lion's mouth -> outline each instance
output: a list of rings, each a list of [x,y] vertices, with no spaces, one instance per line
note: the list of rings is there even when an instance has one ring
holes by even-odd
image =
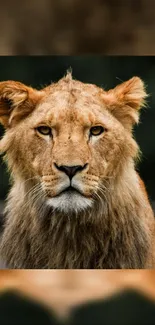
[[[83,195],[79,190],[71,186],[68,187],[59,193],[59,195],[64,194],[62,193],[75,194],[77,193]]]
[[[61,195],[66,194],[67,194],[68,198],[70,198],[74,196],[72,195],[76,195],[76,194],[82,197],[92,198],[92,195],[85,194],[77,188],[76,188],[72,186],[69,186],[63,190],[52,197],[55,198],[61,197]]]

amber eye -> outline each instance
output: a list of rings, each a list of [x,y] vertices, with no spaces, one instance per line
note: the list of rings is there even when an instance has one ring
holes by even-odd
[[[100,126],[95,126],[91,128],[90,131],[90,135],[93,136],[97,136],[104,132],[105,131],[104,127]]]
[[[40,126],[35,129],[41,134],[47,136],[52,134],[51,128],[47,126]]]

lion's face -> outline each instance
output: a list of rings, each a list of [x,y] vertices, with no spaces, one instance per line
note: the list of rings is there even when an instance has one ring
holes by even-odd
[[[122,165],[135,157],[137,150],[137,146],[131,135],[131,127],[133,123],[137,118],[137,111],[145,94],[141,80],[138,78],[134,78],[111,91],[105,92],[94,85],[89,85],[73,80],[70,75],[57,83],[46,88],[39,92],[28,88],[26,90],[29,94],[29,101],[25,109],[26,114],[20,113],[24,110],[25,96],[24,99],[23,108],[18,104],[12,111],[12,116],[9,116],[7,122],[5,113],[5,124],[10,123],[7,127],[7,131],[2,143],[2,147],[7,147],[8,158],[10,153],[10,163],[12,170],[14,165],[17,173],[25,180],[29,178],[35,179],[39,186],[39,190],[43,193],[45,202],[54,208],[65,211],[85,209],[92,206],[94,201],[104,194],[104,186],[109,179],[115,177]],[[138,82],[141,89],[141,97],[136,98],[135,93],[139,96],[138,87]],[[3,95],[3,101],[7,97]],[[11,100],[15,100],[12,95]],[[17,101],[22,99],[22,95]]]

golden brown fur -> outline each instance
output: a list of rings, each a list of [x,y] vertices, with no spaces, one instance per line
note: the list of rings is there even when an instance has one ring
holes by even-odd
[[[139,109],[145,104],[146,94],[142,80],[135,77],[107,92],[94,85],[86,84],[73,80],[70,73],[58,82],[38,91],[16,82],[1,82],[0,87],[0,119],[6,129],[6,133],[1,141],[0,148],[5,155],[12,178],[12,186],[6,207],[6,223],[1,242],[0,252],[3,259],[11,268],[152,268],[154,264],[154,229],[155,225],[153,213],[146,194],[145,188],[135,170],[135,161],[138,156],[138,146],[132,136],[132,127],[138,120]],[[61,193],[69,184],[68,176],[55,166],[70,166],[84,166],[84,168],[73,177],[72,184],[80,193]],[[52,136],[47,136],[37,133],[36,128],[42,124],[52,128]],[[104,126],[104,133],[98,136],[90,136],[90,128],[97,125]]]

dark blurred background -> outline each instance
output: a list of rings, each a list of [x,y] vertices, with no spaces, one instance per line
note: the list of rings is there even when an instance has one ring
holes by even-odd
[[[136,75],[142,78],[146,84],[148,93],[150,94],[148,101],[149,107],[141,112],[141,123],[135,127],[135,137],[139,144],[143,154],[141,162],[138,167],[138,169],[142,178],[145,182],[150,199],[154,208],[155,208],[155,57],[137,57],[131,56],[120,57],[108,56],[108,57],[100,55],[94,56],[89,56],[71,56],[23,57],[0,57],[0,81],[9,80],[11,79],[22,82],[37,88],[47,85],[52,82],[58,81],[65,74],[67,69],[72,68],[74,78],[89,83],[94,83],[101,86],[107,90],[128,79]],[[0,159],[0,208],[2,212],[5,197],[6,197],[9,188],[8,181],[8,175],[4,163]],[[3,131],[1,127],[0,134],[2,137]]]
[[[12,1],[6,0],[1,2],[0,21],[0,55],[24,55],[71,54],[93,53],[132,55],[151,55],[155,54],[155,19],[154,0],[97,0],[93,1],[85,0],[29,0],[25,1],[17,0]]]

